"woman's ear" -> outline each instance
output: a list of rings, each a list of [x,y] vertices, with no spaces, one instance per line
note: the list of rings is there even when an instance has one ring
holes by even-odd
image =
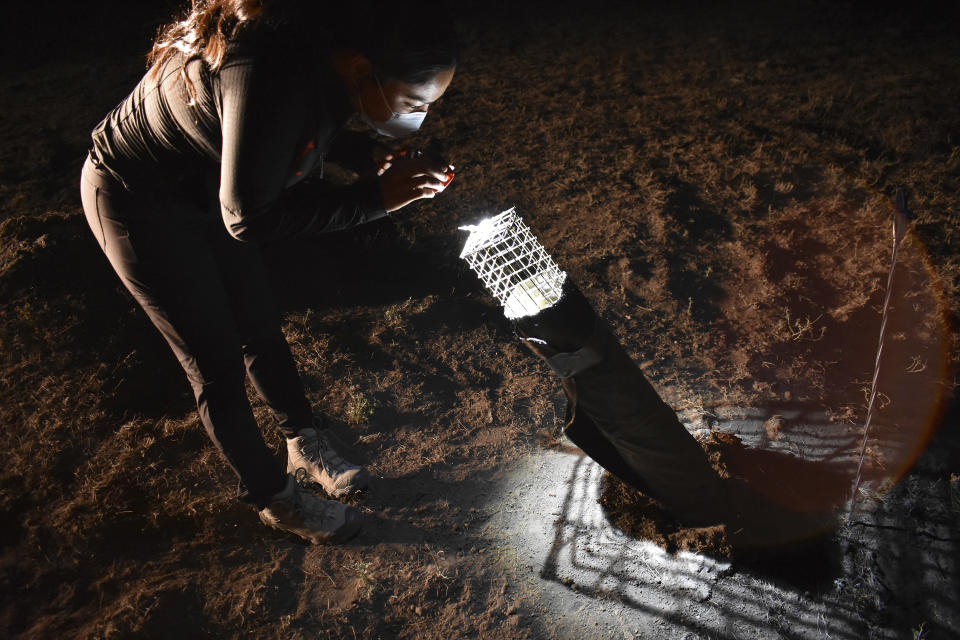
[[[346,65],[349,76],[351,81],[358,84],[363,80],[373,74],[373,65],[369,58],[360,54],[351,54]]]

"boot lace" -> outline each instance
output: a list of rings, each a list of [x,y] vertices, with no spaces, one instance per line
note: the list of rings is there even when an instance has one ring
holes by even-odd
[[[300,515],[304,523],[331,521],[335,519],[336,504],[313,495],[306,487],[303,469],[298,469],[294,477],[296,484],[293,494],[292,510]]]
[[[315,431],[315,437],[306,437],[302,449],[305,457],[317,463],[331,476],[336,476],[348,470],[350,466],[331,446],[326,436],[318,431]]]

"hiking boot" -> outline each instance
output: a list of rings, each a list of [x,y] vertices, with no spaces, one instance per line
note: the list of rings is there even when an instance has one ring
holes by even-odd
[[[298,480],[307,479],[320,485],[327,494],[333,497],[341,497],[358,491],[366,487],[369,481],[369,474],[361,467],[344,460],[331,446],[324,429],[318,428],[316,422],[314,427],[300,430],[295,438],[287,438],[287,471],[297,477]]]
[[[345,541],[355,535],[361,528],[361,515],[358,510],[338,502],[324,499],[308,491],[297,482],[294,477],[289,475],[285,489],[273,497],[267,507],[259,511],[259,517],[264,524],[276,529],[293,533],[315,544],[335,544]]]

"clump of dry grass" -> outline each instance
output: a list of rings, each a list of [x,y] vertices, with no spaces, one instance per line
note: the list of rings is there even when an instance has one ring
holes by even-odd
[[[346,415],[349,423],[357,425],[368,423],[375,413],[376,406],[376,402],[360,392],[354,392],[350,399],[346,409]]]

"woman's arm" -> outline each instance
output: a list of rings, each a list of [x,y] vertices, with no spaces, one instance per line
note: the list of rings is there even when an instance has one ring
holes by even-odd
[[[381,145],[366,135],[355,131],[343,130],[336,135],[329,149],[325,159],[361,175],[369,173],[376,170],[374,149]]]
[[[309,121],[308,102],[293,79],[261,62],[245,58],[225,64],[219,73],[219,94],[221,109],[222,148],[219,197],[224,224],[233,236],[243,241],[261,241],[303,233],[320,233],[344,229],[386,216],[376,176],[345,186],[333,186],[320,181],[302,183],[285,190],[291,167],[295,159],[305,122]]]

